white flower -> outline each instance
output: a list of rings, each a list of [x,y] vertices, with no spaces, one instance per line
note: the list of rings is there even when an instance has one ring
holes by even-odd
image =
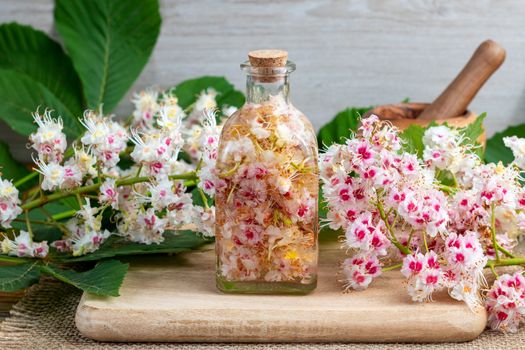
[[[147,174],[156,176],[163,175],[167,175],[171,168],[173,168],[173,162],[177,160],[181,145],[174,139],[159,130],[155,130],[144,134],[140,134],[136,131],[132,131],[132,136],[130,139],[135,145],[135,147],[131,154],[131,156],[135,162],[143,165]]]
[[[202,112],[203,110],[208,109],[213,110],[217,108],[217,103],[215,99],[216,99],[217,93],[213,88],[209,88],[202,91],[201,92],[197,98],[194,109],[198,112]]]
[[[177,141],[181,143],[181,147],[183,141],[180,132],[181,132],[182,120],[185,116],[184,112],[178,105],[162,106],[159,112],[159,117],[157,123],[161,128],[169,132],[174,138],[176,134]]]
[[[192,223],[195,219],[196,216],[194,211],[193,202],[192,198],[190,193],[181,193],[176,196],[175,201],[170,204],[168,209],[167,218],[169,224],[175,228],[177,228],[183,225]]]
[[[65,165],[71,165],[75,164],[83,175],[89,175],[93,177],[97,175],[96,165],[97,161],[89,147],[87,152],[83,144],[80,148],[74,148],[74,156],[66,161]]]
[[[173,190],[173,182],[164,175],[159,181],[158,179],[156,185],[148,184],[148,188],[150,193],[149,197],[145,200],[150,203],[155,210],[161,210],[166,208],[177,200],[177,196]]]
[[[213,237],[215,234],[215,207],[212,207],[205,209],[199,206],[195,206],[195,216],[197,228],[197,231],[202,233],[206,237]]]
[[[234,106],[223,105],[223,106],[221,111],[224,116],[229,117],[233,114],[238,110],[238,108]]]
[[[250,138],[242,136],[235,140],[227,141],[225,147],[226,151],[222,153],[232,155],[235,162],[240,162],[244,156],[250,159],[254,157],[255,153],[255,147],[253,143]]]
[[[525,138],[519,138],[515,136],[507,137],[503,138],[504,143],[506,147],[510,148],[514,156],[514,161],[517,166],[521,169],[525,169]]]
[[[41,186],[42,190],[52,191],[56,189],[59,189],[64,180],[65,174],[64,168],[58,163],[54,163],[46,164],[35,159],[33,160],[38,167],[38,169],[34,169],[44,176]]]
[[[69,189],[80,185],[82,181],[82,174],[80,170],[75,164],[65,165],[63,166],[59,164],[55,163],[46,164],[38,160],[34,159],[35,163],[38,167],[37,171],[44,176],[41,186],[42,190],[53,191],[59,189]]]
[[[0,178],[0,200],[2,201],[6,201],[19,203],[20,202],[18,197],[19,193],[18,189],[13,185],[11,181]]]
[[[111,205],[112,208],[118,210],[118,202],[119,194],[115,185],[115,179],[106,179],[102,184],[100,188],[100,192],[99,199],[100,203],[105,204]]]
[[[31,147],[37,151],[39,159],[44,162],[59,162],[63,159],[63,154],[67,146],[66,135],[62,132],[63,126],[62,118],[54,119],[51,116],[51,111],[46,110],[43,115],[39,115],[38,111],[33,113],[33,117],[38,126],[37,132],[31,134],[29,138],[31,142]]]
[[[457,132],[444,125],[439,126],[431,127],[426,130],[423,137],[423,141],[424,145],[430,148],[437,148],[449,150],[456,148],[458,145],[456,141],[457,136]]]
[[[33,242],[33,241],[29,233],[25,231],[20,231],[13,241],[4,236],[1,246],[2,253],[7,254],[12,256],[25,257],[35,257],[42,258],[48,255],[48,248],[47,241],[39,242]]]
[[[84,113],[84,117],[81,122],[87,130],[81,140],[84,145],[90,146],[93,153],[97,159],[102,164],[104,172],[109,172],[116,166],[120,159],[119,154],[125,150],[128,138],[127,132],[119,123],[112,121],[109,117],[105,117],[97,114],[93,111],[88,110]]]
[[[255,135],[256,138],[260,140],[263,139],[270,137],[271,133],[267,128],[265,128],[264,124],[260,122],[256,119],[251,119],[250,124],[251,130],[250,128],[251,133]]]
[[[16,217],[22,213],[22,210],[19,206],[21,202],[19,198],[18,199],[19,191],[13,185],[11,181],[0,179],[0,226],[7,228],[11,227],[11,223]]]
[[[289,143],[294,139],[294,135],[289,127],[284,123],[281,123],[277,125],[275,132],[279,140],[280,141],[284,143]]]
[[[158,92],[153,90],[146,90],[134,95],[132,101],[135,106],[135,110],[133,113],[134,120],[133,125],[136,127],[152,127],[154,120],[154,116],[157,112],[159,108],[159,105],[157,101],[158,97]]]
[[[54,241],[51,245],[61,252],[71,252],[75,256],[81,256],[96,251],[100,246],[111,234],[108,230],[101,231],[94,231],[89,229],[82,220],[75,218],[71,218],[66,224],[67,229],[71,232],[71,236],[62,240]]]
[[[157,216],[153,208],[149,208],[144,212],[138,214],[137,222],[140,228],[143,235],[144,240],[142,243],[150,244],[151,243],[158,243],[162,242],[165,238],[161,235],[164,231],[167,221]]]
[[[91,204],[89,198],[86,198],[86,202],[76,214],[78,218],[82,220],[86,231],[93,231],[97,232],[101,231],[101,227],[102,215],[97,215],[101,208],[95,207],[91,207]]]

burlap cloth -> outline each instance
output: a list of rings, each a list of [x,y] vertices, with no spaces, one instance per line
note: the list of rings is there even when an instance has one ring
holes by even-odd
[[[502,334],[486,330],[477,340],[467,343],[419,344],[272,344],[223,344],[171,343],[103,343],[93,341],[82,336],[75,327],[74,316],[81,293],[72,287],[55,281],[46,281],[38,285],[33,286],[19,303],[15,305],[8,318],[0,324],[0,350],[31,349],[43,350],[48,349],[196,349],[341,349],[475,349],[483,350],[502,349],[525,349],[525,326],[516,334]]]

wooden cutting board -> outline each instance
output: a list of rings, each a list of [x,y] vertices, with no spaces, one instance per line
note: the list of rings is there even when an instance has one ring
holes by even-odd
[[[135,341],[186,342],[459,342],[475,339],[486,327],[486,315],[484,311],[473,313],[465,304],[453,300],[444,293],[435,296],[435,302],[419,304],[410,301],[399,272],[389,272],[375,280],[368,290],[343,294],[337,279],[337,262],[342,259],[341,251],[334,249],[322,249],[318,288],[311,294],[304,296],[230,295],[220,293],[215,289],[214,251],[210,248],[173,257],[142,258],[133,262],[121,288],[121,297],[99,297],[84,293],[77,310],[76,324],[81,333],[96,340],[127,342]]]

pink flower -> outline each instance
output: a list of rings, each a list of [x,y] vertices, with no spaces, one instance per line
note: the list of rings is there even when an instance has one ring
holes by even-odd
[[[436,253],[431,250],[424,255],[421,253],[415,253],[406,256],[403,260],[403,265],[401,271],[408,280],[408,292],[414,301],[420,301],[432,300],[432,293],[442,288],[443,276],[443,272],[438,261],[438,257]]]
[[[357,248],[367,252],[373,252],[377,255],[387,255],[387,249],[390,245],[390,242],[385,234],[386,228],[383,223],[373,224],[372,214],[369,212],[365,212],[358,216],[352,224],[347,228],[345,235],[346,239],[344,244],[349,248]]]
[[[378,276],[382,273],[380,263],[375,255],[358,254],[353,257],[344,260],[343,265],[343,272],[345,276],[344,285],[347,290],[350,289],[361,290],[366,289],[371,282],[373,278]]]
[[[114,179],[106,179],[102,184],[100,188],[100,192],[99,199],[100,203],[110,205],[114,209],[118,209],[118,202],[119,194],[116,188]]]
[[[488,323],[492,329],[513,333],[517,332],[519,324],[523,322],[525,313],[525,279],[520,271],[513,275],[505,274],[500,276],[494,283],[487,295],[486,302],[486,308],[489,314]]]

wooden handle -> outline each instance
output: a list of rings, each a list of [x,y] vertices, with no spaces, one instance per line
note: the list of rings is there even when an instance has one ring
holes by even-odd
[[[482,43],[476,50],[464,68],[452,82],[441,94],[435,101],[420,114],[419,118],[424,119],[444,119],[458,116],[463,114],[472,100],[483,85],[496,70],[498,69],[505,59],[506,54],[504,49],[498,44],[490,39]]]

